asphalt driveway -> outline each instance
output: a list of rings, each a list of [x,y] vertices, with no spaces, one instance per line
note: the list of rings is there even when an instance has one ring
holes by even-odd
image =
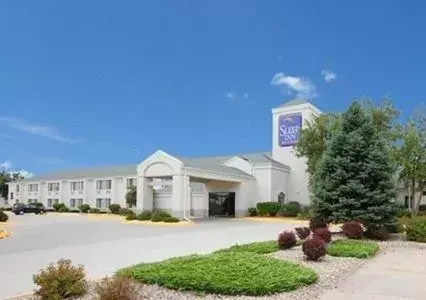
[[[292,228],[292,224],[272,223],[265,223],[243,220],[222,219],[211,221],[205,221],[189,226],[147,226],[124,224],[116,221],[104,220],[91,220],[84,216],[74,215],[67,216],[49,215],[35,215],[29,214],[22,216],[11,216],[9,229],[13,232],[11,236],[0,241],[0,278],[1,282],[0,299],[30,292],[33,288],[32,277],[40,269],[61,258],[69,258],[75,263],[84,265],[89,277],[96,278],[111,274],[119,268],[140,262],[156,261],[171,257],[195,253],[206,253],[238,243],[275,239],[278,233],[283,230]]]

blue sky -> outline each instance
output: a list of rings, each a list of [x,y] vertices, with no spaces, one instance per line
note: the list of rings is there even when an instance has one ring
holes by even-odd
[[[0,1],[0,163],[12,169],[24,169],[36,173],[57,169],[110,164],[137,163],[159,148],[176,155],[187,156],[215,155],[268,150],[271,146],[271,108],[300,95],[310,97],[322,111],[342,111],[354,98],[369,97],[377,101],[383,96],[390,96],[403,115],[407,115],[425,99],[423,93],[426,45],[425,35],[426,21],[423,15],[426,5],[423,1],[254,1],[250,0],[206,1],[129,1],[43,1]]]

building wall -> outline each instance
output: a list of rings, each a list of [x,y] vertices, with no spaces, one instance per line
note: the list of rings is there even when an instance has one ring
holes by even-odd
[[[88,204],[92,207],[96,207],[96,198],[110,198],[111,204],[116,203],[124,207],[126,206],[125,198],[127,191],[127,179],[130,178],[136,179],[136,175],[131,175],[127,176],[94,178],[78,178],[70,180],[44,181],[15,182],[9,184],[9,193],[8,197],[10,206],[18,200],[22,203],[28,203],[28,199],[34,199],[42,203],[47,207],[48,203],[48,199],[59,199],[59,203],[63,203],[69,207],[71,199],[83,199],[83,203]],[[97,190],[96,184],[97,180],[111,180],[111,190]],[[76,181],[84,181],[84,186],[82,191],[71,191],[71,183]],[[48,188],[49,183],[56,183],[59,182],[59,191],[49,191]],[[28,192],[28,184],[38,184],[38,192]],[[20,185],[20,190],[18,194],[16,191],[16,185]],[[11,198],[13,192],[13,200]]]
[[[254,192],[256,199],[255,198],[255,203],[260,202],[270,201],[272,200],[271,189],[271,170],[270,166],[259,166],[254,168],[253,169],[253,175],[257,181],[253,184],[255,184],[256,188]]]
[[[289,172],[275,167],[272,167],[271,172],[271,200],[274,201],[278,201],[278,195],[282,192],[286,195],[285,200],[285,202],[292,201],[300,201],[297,199],[293,200],[288,197],[289,192],[288,188]]]
[[[286,198],[292,201],[298,201],[303,204],[309,204],[310,198],[308,187],[308,175],[306,171],[306,159],[302,158],[297,158],[294,153],[294,146],[281,147],[279,144],[279,118],[281,115],[302,114],[302,127],[305,126],[307,121],[312,121],[315,117],[321,113],[318,109],[311,104],[307,103],[308,104],[303,104],[285,107],[280,107],[272,110],[273,115],[272,126],[272,140],[273,144],[272,147],[273,159],[281,163],[290,167],[291,169],[288,182],[288,194]]]

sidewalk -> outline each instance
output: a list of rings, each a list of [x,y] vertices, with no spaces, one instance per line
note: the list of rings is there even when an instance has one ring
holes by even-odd
[[[321,296],[321,300],[389,300],[426,300],[426,249],[418,249],[401,247],[390,250],[386,253],[374,259],[363,267],[350,277],[340,286],[335,290],[330,291]]]

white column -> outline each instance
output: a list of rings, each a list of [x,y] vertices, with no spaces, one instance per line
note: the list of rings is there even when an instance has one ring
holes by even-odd
[[[172,200],[172,206],[173,214],[177,217],[181,218],[189,216],[190,202],[189,183],[189,176],[183,175],[173,175]]]
[[[147,178],[143,176],[138,176],[137,183],[137,201],[136,205],[137,209],[140,209],[146,211],[152,211],[153,207],[153,192],[152,188],[149,184],[150,180]]]

